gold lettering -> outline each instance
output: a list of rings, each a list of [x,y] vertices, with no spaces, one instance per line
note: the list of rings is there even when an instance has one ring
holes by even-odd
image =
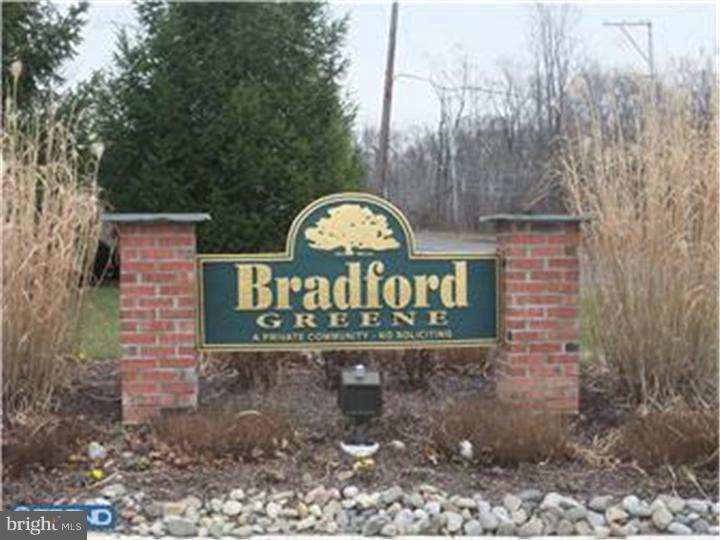
[[[268,286],[272,278],[272,270],[269,265],[261,264],[236,264],[238,293],[238,299],[237,310],[260,310],[269,308],[272,304],[272,294],[271,290]]]
[[[447,311],[443,310],[432,310],[428,312],[428,324],[431,326],[444,326],[448,324],[447,317]]]
[[[437,291],[440,283],[438,276],[430,274],[432,275],[419,275],[414,277],[415,285],[415,300],[414,307],[429,307],[428,298],[428,291]]]
[[[319,276],[312,276],[305,279],[304,286],[307,291],[304,296],[303,301],[304,308],[308,310],[314,310],[319,309],[326,310],[331,308],[332,304],[330,296],[330,285],[327,278]]]
[[[347,313],[339,312],[329,312],[329,328],[345,328],[349,326],[348,317]]]
[[[396,275],[391,277],[386,280],[383,286],[383,296],[386,304],[395,309],[401,309],[405,307],[410,303],[412,295],[412,288],[409,281],[403,276]]]
[[[269,312],[261,315],[257,317],[256,321],[257,325],[263,328],[268,329],[275,329],[280,328],[282,322],[278,313]]]
[[[354,262],[352,263],[347,263],[348,272],[348,276],[341,276],[335,280],[333,287],[333,298],[335,306],[341,309],[356,309],[361,307],[360,289],[361,289],[360,263]]]
[[[463,307],[468,307],[467,292],[467,264],[464,260],[463,262],[453,262],[455,270],[454,275],[447,275],[443,277],[440,287],[440,294],[443,305],[448,308]]]
[[[283,277],[279,278],[276,278],[277,296],[277,309],[291,309],[291,292],[299,292],[302,287],[302,282],[300,278],[294,277],[292,278]]]
[[[392,316],[393,320],[392,322],[393,326],[400,326],[404,324],[408,326],[414,326],[416,318],[416,311],[410,311],[408,312],[393,312]]]
[[[375,311],[370,311],[368,312],[361,312],[361,321],[360,323],[361,327],[376,327],[380,326],[380,313]]]
[[[295,321],[294,328],[315,328],[317,327],[315,319],[315,315],[310,313],[295,313],[294,316]]]
[[[367,297],[365,307],[368,308],[380,308],[379,285],[379,276],[383,273],[385,268],[383,263],[379,261],[374,261],[369,264],[366,277],[367,285]]]

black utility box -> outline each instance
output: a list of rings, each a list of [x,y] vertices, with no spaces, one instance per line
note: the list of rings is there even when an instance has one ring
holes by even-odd
[[[366,368],[365,366],[359,365],[352,368],[342,370],[338,399],[339,406],[344,415],[351,417],[368,417],[380,415],[382,407],[381,375],[379,371]]]

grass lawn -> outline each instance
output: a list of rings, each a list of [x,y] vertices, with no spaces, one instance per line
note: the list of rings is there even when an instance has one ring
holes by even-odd
[[[119,357],[121,352],[119,338],[119,300],[118,287],[109,285],[94,288],[87,296],[82,311],[79,325],[80,343],[80,353],[83,358],[94,359],[114,358]]]

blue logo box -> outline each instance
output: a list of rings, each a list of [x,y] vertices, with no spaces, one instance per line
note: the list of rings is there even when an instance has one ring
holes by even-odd
[[[87,515],[88,530],[114,530],[116,523],[116,512],[113,506],[109,505],[95,504],[74,504],[60,505],[48,503],[44,504],[40,504],[18,505],[11,509],[13,511],[84,511]]]

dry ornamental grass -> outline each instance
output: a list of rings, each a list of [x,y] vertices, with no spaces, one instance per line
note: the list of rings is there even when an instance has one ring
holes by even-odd
[[[599,360],[607,365],[622,381],[632,402],[648,407],[660,407],[677,400],[694,403],[716,402],[718,338],[718,167],[717,92],[712,100],[712,112],[700,118],[688,93],[668,89],[653,100],[648,94],[636,96],[630,115],[611,100],[601,113],[590,105],[586,117],[579,120],[558,171],[572,210],[593,218],[586,230],[585,323]]]
[[[96,164],[91,164],[88,173],[82,170],[83,163],[70,129],[52,113],[34,110],[22,113],[16,109],[12,99],[7,99],[2,136],[2,269],[3,397],[6,414],[28,409],[45,410],[50,404],[53,392],[64,381],[61,356],[75,350],[74,325],[83,293],[82,282],[90,267],[96,250],[100,228],[100,202],[95,178]]]

